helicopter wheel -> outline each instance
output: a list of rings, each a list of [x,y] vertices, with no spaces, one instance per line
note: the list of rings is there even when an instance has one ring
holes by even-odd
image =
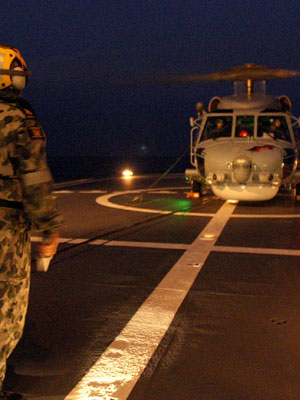
[[[296,187],[291,187],[290,192],[293,198],[296,198],[297,196]]]
[[[295,195],[296,201],[300,201],[300,184],[298,184],[300,183],[296,184],[294,188],[293,193],[295,193]]]

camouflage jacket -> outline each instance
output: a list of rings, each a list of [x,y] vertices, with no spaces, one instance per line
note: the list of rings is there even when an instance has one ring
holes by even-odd
[[[33,228],[43,231],[47,231],[51,232],[57,230],[61,225],[63,220],[57,210],[56,203],[52,191],[53,181],[47,165],[46,156],[46,140],[44,132],[37,120],[34,112],[28,103],[23,99],[11,93],[5,94],[0,92],[0,199],[10,201],[21,202],[28,216]]]

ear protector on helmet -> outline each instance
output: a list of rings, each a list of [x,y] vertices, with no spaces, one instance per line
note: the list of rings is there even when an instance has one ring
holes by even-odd
[[[31,73],[27,70],[27,66],[25,61],[21,55],[18,49],[12,47],[8,45],[0,45],[0,90],[9,87],[19,90],[23,90]]]
[[[12,75],[11,78],[13,88],[18,90],[22,90],[25,88],[27,81],[26,76]],[[20,67],[16,67],[12,70],[15,71],[22,71],[22,68]]]

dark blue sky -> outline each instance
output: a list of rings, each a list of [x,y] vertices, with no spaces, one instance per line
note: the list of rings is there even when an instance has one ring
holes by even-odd
[[[296,1],[261,1],[205,0],[199,1],[133,0],[129,1],[103,0],[68,1],[14,0],[0,4],[1,16],[1,41],[19,47],[32,73],[32,77],[23,95],[34,107],[47,134],[49,155],[124,155],[180,155],[189,143],[189,117],[195,113],[195,102],[200,101],[208,102],[212,96],[230,94],[232,90],[231,84],[215,83],[183,86],[161,87],[149,84],[142,87],[119,86],[114,83],[125,79],[139,79],[169,75],[213,72],[248,62],[290,69],[300,69],[300,3]],[[268,82],[269,93],[290,95],[295,105],[294,112],[300,114],[300,79],[292,79],[282,82]]]

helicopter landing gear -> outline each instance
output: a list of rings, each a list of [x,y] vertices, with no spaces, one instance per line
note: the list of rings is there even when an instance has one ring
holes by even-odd
[[[291,184],[291,183],[287,185],[284,188],[289,191],[292,197],[298,202],[300,201],[300,183],[296,184]]]
[[[198,181],[193,181],[192,184],[192,191],[200,194],[201,196],[202,192],[202,186],[200,182]]]
[[[294,189],[296,201],[300,201],[300,183],[296,184]]]
[[[198,198],[202,196],[202,186],[201,182],[200,182],[193,180],[192,182],[192,186],[191,191],[187,193],[187,198]]]

